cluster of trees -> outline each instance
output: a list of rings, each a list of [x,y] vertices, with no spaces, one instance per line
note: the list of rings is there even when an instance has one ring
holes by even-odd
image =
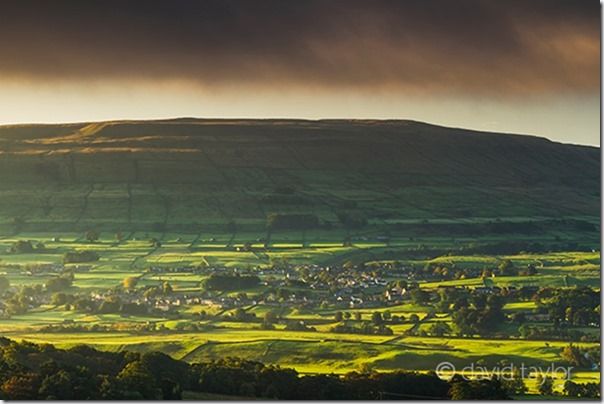
[[[300,195],[290,194],[270,194],[261,198],[261,202],[265,204],[282,205],[305,205],[312,204],[312,200]]]
[[[172,358],[162,353],[102,352],[86,346],[79,346],[64,350],[57,349],[51,345],[37,345],[25,342],[19,343],[1,337],[0,342],[0,398],[10,400],[32,400],[41,399],[72,400],[161,399],[172,400],[181,398],[184,391],[227,395],[251,398],[314,400],[347,399],[383,399],[426,398],[445,399],[453,397],[463,399],[486,398],[507,398],[501,384],[496,380],[477,383],[463,381],[447,382],[440,379],[434,374],[422,374],[400,371],[391,373],[355,372],[343,376],[331,375],[299,375],[296,371],[239,359],[225,359],[203,363],[190,364]]]
[[[538,296],[545,301],[540,301],[541,305],[547,308],[549,314],[554,323],[558,324],[562,323],[577,326],[600,325],[600,293],[585,285],[580,287],[565,289],[546,289]]]
[[[585,348],[575,345],[571,343],[562,350],[561,356],[564,361],[576,368],[591,368],[594,364],[599,362],[600,358],[600,347],[592,348]]]
[[[511,241],[504,241],[493,243],[471,244],[467,246],[462,246],[449,252],[452,252],[467,255],[512,255],[522,253],[534,253],[534,254],[550,252],[563,252],[574,251],[589,252],[592,250],[590,246],[580,245],[576,242],[560,243],[555,243],[546,245],[538,242],[532,242],[517,240]]]
[[[95,251],[89,250],[83,250],[79,251],[74,251],[66,252],[63,257],[63,261],[65,264],[72,263],[79,263],[94,262],[99,260],[100,258],[99,254]]]
[[[73,333],[92,332],[96,333],[101,332],[112,332],[116,331],[123,332],[131,332],[139,334],[150,333],[169,333],[175,330],[179,332],[183,331],[194,332],[213,330],[215,326],[208,324],[202,324],[191,321],[182,321],[175,324],[173,329],[166,327],[163,323],[147,322],[119,322],[106,324],[92,323],[72,322],[66,319],[63,324],[53,324],[44,326],[40,328],[40,332]]]
[[[359,325],[348,325],[344,323],[341,323],[331,327],[330,332],[337,333],[357,334],[370,335],[393,335],[393,330],[390,328],[382,324],[380,325],[375,325],[370,322],[363,322]]]
[[[122,280],[122,287],[126,290],[134,290],[136,287],[138,283],[139,279],[139,277],[135,276],[129,276],[131,277],[127,277]]]
[[[44,244],[40,242],[34,244],[29,240],[18,240],[10,247],[9,252],[16,254],[24,254],[40,252],[45,252],[46,248]]]
[[[355,321],[359,324],[351,324],[349,321],[351,317],[349,312],[342,313],[341,310],[335,313],[334,319],[340,323],[332,327],[329,331],[336,333],[362,334],[367,335],[393,335],[393,330],[386,326],[386,323],[394,323],[390,312],[381,313],[376,311],[372,315],[371,321],[362,321],[361,313],[355,313]],[[398,317],[396,322],[399,322]]]
[[[141,315],[148,314],[149,310],[146,304],[142,304],[127,302],[123,302],[116,296],[110,296],[100,302],[81,297],[74,300],[72,305],[75,310],[90,313],[100,313],[104,314],[117,313],[131,315]]]
[[[10,315],[22,314],[26,313],[29,309],[38,305],[36,298],[44,292],[43,286],[38,284],[31,286],[27,285],[22,287],[14,293],[8,292],[4,299],[6,306],[7,314]]]
[[[464,336],[483,335],[487,335],[493,332],[501,322],[505,321],[505,316],[502,310],[504,302],[502,298],[498,295],[489,295],[488,297],[483,295],[474,295],[471,300],[471,304],[466,300],[457,301],[458,309],[453,312],[452,317],[453,323],[458,334]]]
[[[164,296],[173,294],[173,287],[169,282],[165,281],[159,286],[151,286],[147,287],[143,293],[144,298],[151,298],[164,295]],[[133,285],[130,284],[134,283],[134,288],[138,283],[138,278],[135,277],[136,281],[128,281],[125,285],[123,281],[123,286],[127,289],[132,289],[128,287]]]
[[[588,341],[597,338],[571,327],[600,326],[600,294],[588,286],[570,288],[522,288],[512,291],[505,288],[498,291],[481,292],[465,290],[458,288],[440,288],[436,293],[437,299],[420,295],[419,288],[411,291],[412,300],[418,304],[424,304],[430,299],[437,311],[451,313],[455,332],[460,335],[494,335],[500,324],[508,320],[519,325],[518,331],[521,337],[529,339],[537,339],[541,338],[563,340],[577,340]],[[520,311],[507,317],[502,309],[509,296],[526,300],[531,299],[537,302],[538,308],[534,314],[545,314],[554,322],[550,325],[525,325],[528,314]],[[510,271],[510,265],[504,260],[499,267],[503,271]],[[448,334],[447,329],[433,331]]]
[[[56,277],[51,278],[45,283],[46,291],[51,293],[60,291],[64,290],[68,288],[72,285],[74,278],[73,272],[68,272]]]
[[[274,213],[267,216],[267,228],[271,230],[300,230],[316,228],[320,226],[320,220],[315,214],[296,214]]]
[[[11,285],[10,282],[10,280],[5,276],[0,276],[0,294],[3,293],[9,289]]]
[[[509,399],[509,392],[503,382],[496,377],[489,379],[485,379],[469,380],[464,377],[455,375],[451,381],[451,388],[449,392],[451,400],[504,400]]]
[[[394,315],[388,310],[383,311],[385,312],[376,311],[372,313],[371,320],[372,323],[377,326],[385,324],[401,324],[407,320],[404,315]],[[362,321],[362,312],[355,312],[354,315],[347,311],[346,312],[338,311],[334,315],[334,320],[338,322],[344,321],[348,321],[352,319],[358,322]],[[419,321],[419,316],[416,314],[411,314],[408,319],[409,322],[415,323]]]
[[[236,274],[232,275],[228,274],[219,274],[213,273],[204,282],[204,287],[208,290],[218,290],[223,291],[253,288],[259,285],[260,281],[260,277],[253,275],[243,275]]]
[[[345,227],[351,229],[355,229],[365,227],[368,223],[367,218],[363,214],[359,212],[344,212],[342,211],[337,213],[338,221]]]
[[[534,340],[551,340],[572,341],[595,342],[600,342],[599,335],[590,334],[574,329],[568,329],[567,327],[557,326],[542,326],[523,324],[518,329],[520,336],[525,339]]]
[[[148,314],[149,310],[147,305],[123,301],[116,295],[109,295],[103,300],[94,300],[88,297],[82,296],[76,296],[62,292],[56,292],[51,297],[50,302],[57,306],[64,306],[66,310],[73,310],[89,313],[97,313],[108,314],[113,313],[131,315],[139,315]]]
[[[285,330],[288,331],[316,331],[316,327],[308,326],[304,321],[298,320],[292,320],[294,321],[289,321],[286,323]]]
[[[31,309],[39,306],[43,300],[45,294],[59,291],[69,287],[73,281],[73,273],[67,272],[57,277],[52,278],[47,281],[45,285],[38,284],[34,285],[24,285],[19,288],[9,290],[10,283],[6,277],[0,277],[0,292],[3,292],[3,301],[6,305],[6,313],[8,316],[18,314],[23,314]]]
[[[435,264],[428,264],[423,267],[412,267],[407,270],[413,273],[417,276],[425,278],[433,278],[441,280],[467,279],[468,278],[479,277],[488,278],[494,276],[532,276],[538,273],[536,266],[534,264],[530,264],[523,268],[515,266],[513,262],[506,259],[501,262],[497,267],[491,268],[484,268],[481,270],[474,268],[469,268],[459,267],[454,264],[449,265]]]
[[[85,233],[84,237],[86,240],[87,241],[91,243],[98,241],[98,240],[100,236],[99,232],[95,230],[89,230]]]
[[[451,335],[453,331],[452,330],[448,323],[443,321],[437,321],[432,324],[429,328],[427,332],[429,335],[434,336],[441,337],[447,335]]]
[[[255,313],[251,312],[247,312],[244,308],[236,308],[233,312],[229,314],[224,316],[224,319],[228,321],[246,322],[250,322],[261,321],[257,317]]]
[[[601,387],[600,383],[589,383],[581,384],[575,383],[570,380],[567,380],[564,385],[564,393],[569,397],[577,398],[600,399],[601,394],[600,391]]]
[[[164,399],[169,400],[181,399],[184,392],[211,393],[239,397],[290,400],[312,400],[437,399],[473,400],[482,399],[508,399],[510,395],[524,394],[527,388],[520,377],[502,380],[497,378],[472,380],[456,375],[448,382],[440,379],[433,373],[423,374],[401,371],[386,373],[377,373],[367,369],[342,375],[299,375],[295,370],[234,358],[192,364],[174,359],[162,353],[102,352],[83,345],[64,350],[58,349],[51,345],[38,345],[27,342],[18,342],[0,337],[0,398],[7,400],[35,400],[39,399],[70,400]],[[578,384],[568,380],[563,387],[565,396],[580,398],[600,398],[600,383]],[[538,380],[540,394],[553,394],[553,381],[547,377]]]

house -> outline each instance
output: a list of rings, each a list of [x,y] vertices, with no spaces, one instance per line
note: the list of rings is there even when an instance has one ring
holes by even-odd
[[[403,300],[404,296],[406,293],[406,289],[397,287],[386,290],[385,295],[386,300],[391,301],[399,301]]]

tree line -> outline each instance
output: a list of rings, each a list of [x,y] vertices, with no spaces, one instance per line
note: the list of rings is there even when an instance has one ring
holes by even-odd
[[[332,374],[300,375],[294,370],[242,359],[228,358],[193,364],[178,360],[159,352],[136,353],[127,351],[117,352],[104,352],[82,345],[63,350],[50,345],[40,345],[27,342],[18,342],[5,338],[0,338],[0,398],[8,400],[28,400],[49,399],[62,400],[79,399],[105,400],[126,399],[181,399],[184,392],[209,393],[250,398],[281,399],[285,400],[376,399],[440,399],[507,398],[507,391],[497,379],[471,383],[461,380],[449,382],[440,379],[433,373],[426,374],[402,371],[387,373],[379,373],[369,370],[354,372],[341,376]]]

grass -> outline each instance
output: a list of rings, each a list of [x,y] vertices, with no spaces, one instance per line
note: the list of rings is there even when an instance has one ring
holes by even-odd
[[[431,371],[441,362],[447,361],[461,367],[478,362],[494,366],[503,361],[539,365],[561,362],[560,351],[568,342],[417,337],[405,335],[414,325],[409,323],[391,325],[394,336],[378,336],[331,333],[336,311],[349,312],[353,320],[358,312],[363,320],[369,320],[375,311],[406,317],[415,314],[423,321],[416,330],[427,332],[436,321],[451,323],[450,317],[440,315],[436,318],[423,320],[430,307],[407,303],[394,306],[365,309],[323,309],[301,310],[289,308],[278,310],[280,315],[291,320],[302,320],[316,328],[317,332],[288,332],[280,324],[276,330],[261,330],[259,322],[200,321],[192,317],[203,311],[212,315],[224,312],[220,307],[212,305],[193,305],[180,308],[181,319],[148,316],[88,315],[47,306],[0,322],[0,332],[10,337],[66,347],[81,344],[90,344],[105,350],[160,351],[192,362],[229,356],[237,356],[293,368],[303,373],[345,373],[368,365],[376,370],[389,371],[400,369]],[[176,292],[197,292],[206,276],[192,273],[146,273],[149,267],[220,266],[243,268],[263,268],[275,263],[335,265],[347,261],[399,262],[405,265],[423,266],[429,264],[481,269],[495,267],[508,258],[519,269],[531,264],[537,267],[538,275],[491,278],[492,284],[502,286],[530,285],[564,287],[582,284],[599,287],[600,253],[572,252],[491,256],[469,255],[446,255],[424,259],[409,257],[408,251],[421,244],[437,248],[452,248],[477,242],[498,242],[507,238],[495,235],[452,237],[427,234],[410,238],[403,232],[392,234],[389,243],[374,241],[382,232],[376,228],[349,232],[340,229],[281,232],[272,235],[268,250],[259,240],[267,237],[266,229],[252,218],[246,225],[251,227],[232,232],[210,228],[191,233],[142,231],[125,234],[126,238],[118,242],[113,231],[102,231],[98,241],[91,243],[84,240],[83,232],[23,233],[0,238],[0,271],[5,272],[12,285],[42,284],[55,274],[25,275],[25,267],[30,264],[61,263],[64,252],[72,250],[96,250],[102,258],[85,272],[77,271],[71,292],[103,291],[114,287],[130,276],[140,276],[139,286],[156,285],[168,280]],[[40,332],[39,327],[64,324],[66,320],[81,324],[115,326],[115,332],[60,333]],[[48,251],[40,254],[10,254],[5,251],[19,238],[44,242]],[[440,282],[421,282],[421,288],[436,288],[443,285],[476,287],[485,284],[480,277]],[[171,331],[139,334],[127,330],[135,323],[159,323]],[[508,313],[536,309],[535,302],[509,302],[504,308]],[[409,218],[398,220],[389,219],[374,221],[378,227],[390,221],[390,225],[421,225],[423,221]],[[431,221],[445,225],[480,222],[488,219],[450,219],[433,217]],[[177,332],[177,327],[192,321],[211,327],[198,332]],[[583,371],[573,376],[578,383],[599,380],[599,373]],[[276,307],[262,304],[251,307],[248,311],[261,318]],[[374,202],[377,195],[356,193],[336,194]],[[255,246],[256,252],[238,251],[247,241]],[[344,247],[343,241],[347,234],[356,238],[352,246]],[[551,242],[551,235],[545,234],[532,239]],[[262,294],[263,288],[245,291],[251,296]],[[151,242],[152,237],[161,240],[162,246],[156,249]],[[536,391],[534,380],[528,380],[530,394]],[[600,329],[586,328],[583,332],[596,335]],[[516,334],[513,326],[508,335]],[[157,215],[162,206],[157,202]]]
[[[200,333],[172,333],[160,335],[137,334],[116,332],[98,333],[9,333],[8,337],[40,343],[51,343],[66,347],[84,343],[93,345],[101,349],[116,350],[128,349],[136,351],[154,349],[162,351],[192,362],[229,356],[237,356],[293,368],[306,373],[340,373],[355,370],[366,364],[378,370],[386,371],[399,369],[418,370],[432,370],[442,361],[452,362],[458,370],[475,363],[490,367],[501,366],[504,360],[509,364],[545,367],[561,363],[560,352],[568,343],[518,340],[500,340],[421,337],[390,337],[304,332],[269,331],[244,329],[239,325],[228,324],[230,328],[217,329]],[[583,382],[599,380],[599,373],[584,371],[574,374],[575,381]],[[598,344],[590,343],[582,346],[595,346]]]
[[[0,128],[0,140],[9,146],[0,158],[0,272],[5,273],[13,286],[44,284],[53,274],[27,275],[27,265],[61,263],[66,251],[94,249],[102,258],[87,271],[77,270],[70,294],[104,291],[119,285],[125,277],[140,276],[139,285],[146,286],[168,281],[177,293],[199,292],[205,275],[169,272],[160,274],[146,272],[150,267],[223,266],[234,268],[265,268],[279,262],[332,266],[347,262],[398,262],[405,266],[436,265],[472,269],[492,269],[508,258],[519,270],[535,264],[537,275],[490,278],[493,285],[504,286],[600,287],[600,239],[599,150],[531,140],[456,131],[454,144],[447,129],[414,123],[310,122],[191,122],[175,124],[168,122],[90,125],[71,140],[72,160],[53,151],[65,145],[56,142],[76,128]],[[424,320],[429,307],[408,303],[395,306],[366,309],[279,309],[279,314],[291,320],[302,320],[317,328],[317,332],[297,332],[259,330],[259,324],[198,319],[201,311],[214,315],[224,311],[217,305],[192,305],[179,308],[180,318],[157,316],[88,315],[48,306],[0,322],[0,332],[10,337],[65,346],[88,343],[107,350],[161,351],[191,361],[228,356],[238,356],[296,368],[303,373],[346,372],[368,365],[379,370],[407,369],[429,371],[445,359],[459,367],[478,361],[493,365],[503,361],[538,364],[559,362],[561,349],[568,342],[418,337],[405,335],[414,325],[407,323],[392,325],[393,336],[378,336],[331,333],[336,310],[369,320],[375,310],[401,316],[419,315],[419,332],[428,330],[436,321],[452,322],[448,316]],[[547,248],[576,243],[595,252],[518,253],[510,255],[464,255],[458,252],[463,247],[511,241],[539,243]],[[323,225],[317,228],[268,231],[267,214],[288,213],[315,214]],[[65,319],[84,324],[114,325],[124,331],[72,333],[41,332],[40,326],[64,323]],[[6,251],[19,239],[45,243],[46,251],[35,254],[11,254]],[[480,277],[440,282],[421,282],[421,288],[436,288],[443,285],[475,287],[485,284]],[[172,331],[140,333],[126,331],[133,323],[160,323]],[[368,224],[354,229],[343,226],[338,215],[344,213],[365,219]],[[503,307],[507,313],[533,311],[534,302],[512,302]],[[126,155],[116,154],[102,145],[116,140],[132,151]],[[176,328],[189,321],[204,325],[203,332],[180,332]],[[598,372],[579,372],[572,377],[581,382],[599,380]],[[276,307],[260,304],[248,309],[259,318]],[[47,170],[34,169],[41,162],[57,168],[57,178],[47,176]],[[91,243],[83,237],[90,228],[101,232],[98,240]],[[123,135],[124,131],[151,134],[154,140]],[[185,135],[178,145],[190,151],[175,149],[173,135]],[[245,292],[254,297],[265,291],[260,287]],[[582,332],[597,334],[599,329],[587,327]],[[241,251],[250,242],[256,252]],[[150,239],[160,240],[162,246],[156,248]],[[567,162],[562,176],[559,161]],[[515,324],[506,334],[517,334]],[[353,245],[343,247],[349,237]]]

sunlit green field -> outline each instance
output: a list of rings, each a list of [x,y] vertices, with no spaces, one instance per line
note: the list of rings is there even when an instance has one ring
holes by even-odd
[[[199,304],[183,306],[179,311],[183,317],[150,315],[88,314],[47,304],[25,313],[0,320],[0,332],[10,338],[67,347],[89,343],[102,350],[160,351],[191,362],[234,356],[293,368],[303,373],[343,373],[369,367],[378,371],[407,370],[432,371],[442,362],[449,362],[460,369],[473,363],[494,366],[510,363],[544,367],[561,362],[560,352],[569,342],[521,340],[513,333],[506,339],[414,337],[408,335],[409,330],[428,334],[432,325],[440,321],[452,327],[451,316],[441,313],[429,318],[430,307],[410,302],[401,304],[368,308],[315,308],[311,310],[258,304],[247,308],[247,312],[261,319],[268,311],[277,311],[283,318],[305,322],[315,327],[316,331],[287,331],[280,324],[273,330],[262,330],[259,323],[189,319],[201,310],[211,315],[234,313],[234,309],[224,310],[217,305]],[[296,232],[280,234],[267,249],[256,241],[262,233],[210,233],[202,235],[191,234],[142,232],[129,235],[126,240],[118,240],[114,233],[102,232],[98,240],[91,242],[78,233],[32,233],[0,238],[0,269],[14,286],[43,284],[56,275],[48,273],[28,275],[18,265],[61,264],[65,251],[96,250],[101,256],[99,262],[87,263],[84,271],[76,270],[73,283],[66,293],[100,292],[120,286],[125,278],[136,276],[140,287],[157,286],[169,281],[176,293],[202,292],[207,275],[183,272],[153,273],[147,270],[152,267],[222,266],[232,268],[267,268],[276,263],[334,265],[357,259],[366,260],[368,267],[396,261],[412,266],[442,265],[481,269],[496,266],[507,259],[517,267],[536,266],[538,273],[532,276],[513,276],[418,282],[423,290],[436,289],[443,285],[473,287],[486,285],[571,287],[578,285],[587,285],[600,289],[600,252],[567,252],[536,254],[490,255],[450,255],[421,259],[407,256],[406,251],[419,242],[402,239],[381,243],[360,240],[345,247],[342,240],[328,234],[318,234],[316,242],[303,241]],[[332,333],[337,310],[368,322],[376,311],[405,317],[416,315],[420,322],[416,325],[407,322],[391,325],[393,336]],[[110,326],[112,331],[62,332],[43,331],[46,326],[67,324]],[[7,251],[15,242],[23,239],[41,242],[46,247],[43,253],[17,254]],[[533,301],[507,303],[503,308],[506,313],[530,312],[538,308]],[[580,370],[572,376],[574,381],[583,383],[599,381],[599,371]],[[434,246],[455,246],[459,241],[438,237],[425,237],[421,242]],[[151,324],[163,327],[163,331],[134,332],[131,326]],[[203,331],[183,332],[178,328],[190,322],[200,325]],[[533,377],[526,381],[529,393],[536,394],[538,387]],[[246,241],[258,246],[254,252],[241,251]],[[250,296],[261,295],[263,287],[244,291]],[[561,392],[564,380],[555,379],[554,389]],[[600,329],[585,328],[585,333],[596,334]],[[582,346],[591,347],[599,344],[576,342]],[[154,245],[153,238],[162,241],[160,246]]]
[[[343,373],[360,369],[433,371],[443,360],[461,368],[476,361],[492,367],[506,363],[544,365],[562,362],[561,352],[571,341],[581,347],[595,347],[600,328],[591,321],[568,329],[576,334],[564,341],[523,338],[514,316],[535,314],[541,307],[527,296],[504,302],[502,322],[492,325],[487,338],[435,337],[457,335],[453,305],[437,306],[440,292],[448,285],[467,291],[483,286],[571,288],[584,285],[600,290],[600,150],[520,137],[486,136],[455,129],[455,143],[448,129],[410,122],[213,122],[191,120],[186,122],[112,122],[61,127],[0,129],[0,275],[8,280],[6,299],[29,288],[44,296],[38,303],[24,298],[17,311],[0,305],[0,334],[11,338],[66,347],[86,343],[105,350],[161,351],[189,362],[236,356],[311,373]],[[258,282],[248,288],[206,289],[204,285],[218,270],[258,275]],[[429,295],[431,302],[409,297],[386,301],[385,292],[403,280]],[[61,272],[74,277],[60,290],[75,300],[59,304],[47,286]],[[137,298],[144,310],[99,309],[116,295],[128,303]],[[98,254],[98,261],[63,265],[66,254],[86,251]],[[329,278],[329,269],[355,268],[348,285]],[[354,328],[372,324],[374,316],[396,316],[386,330]],[[584,368],[572,376],[579,382],[599,381],[599,372]],[[511,276],[494,275],[492,270],[509,261],[517,271]],[[144,294],[161,290],[161,297],[182,297],[180,301],[158,302]],[[299,274],[313,266],[321,273],[301,284]],[[98,308],[76,307],[76,299],[95,299]],[[18,243],[29,241],[36,251],[11,251]],[[548,328],[552,323],[533,318],[523,324]],[[358,289],[339,300],[334,296],[352,284]],[[357,304],[350,298],[360,290],[365,300]],[[279,320],[264,327],[265,318],[279,315]],[[531,394],[536,392],[535,380],[527,380]],[[126,152],[113,150],[110,144],[119,144]],[[357,286],[368,277],[377,282]],[[296,270],[295,275],[278,270],[283,268]],[[446,267],[448,276],[434,273]],[[452,330],[439,333],[432,331],[439,327]],[[288,219],[278,226],[275,217]],[[520,275],[528,266],[535,271]],[[130,278],[136,286],[124,286]]]
[[[6,334],[12,338],[39,343],[51,343],[65,348],[79,344],[91,344],[100,349],[114,351],[124,349],[137,351],[158,350],[191,362],[230,356],[237,356],[293,368],[303,373],[342,373],[357,370],[362,366],[368,366],[381,371],[400,369],[428,371],[436,369],[439,363],[446,361],[461,369],[474,363],[478,363],[485,367],[495,367],[510,364],[540,367],[544,369],[551,365],[561,363],[560,353],[566,342],[555,342],[516,340],[495,340],[451,338],[362,336],[324,333],[245,330],[230,328],[197,333],[171,333],[163,335],[139,335],[128,333],[31,333],[13,332]],[[580,382],[599,381],[599,371],[582,371],[572,375],[574,380]],[[533,392],[536,388],[535,382],[529,379],[528,386]],[[598,345],[591,343],[581,345],[586,347]]]

